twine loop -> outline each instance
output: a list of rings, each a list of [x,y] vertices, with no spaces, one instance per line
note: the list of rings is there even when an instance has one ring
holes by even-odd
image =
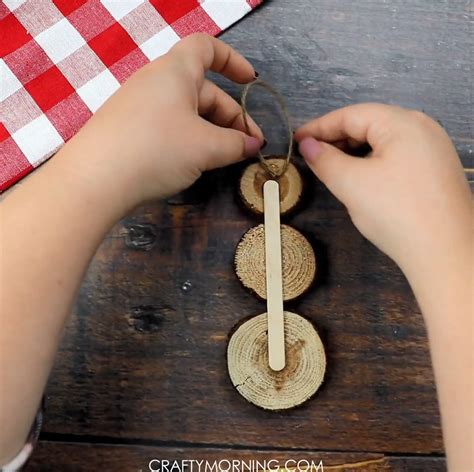
[[[259,79],[246,85],[242,93],[241,100],[242,115],[247,134],[250,134],[250,129],[248,121],[247,100],[248,93],[253,86],[258,86],[267,90],[275,97],[281,109],[288,132],[288,136],[289,144],[285,162],[283,166],[279,169],[277,165],[268,163],[266,158],[270,155],[264,155],[259,149],[258,156],[261,166],[270,174],[272,178],[277,179],[283,175],[287,169],[292,155],[293,145],[293,131],[290,122],[289,114],[284,99],[280,93],[267,83]]]

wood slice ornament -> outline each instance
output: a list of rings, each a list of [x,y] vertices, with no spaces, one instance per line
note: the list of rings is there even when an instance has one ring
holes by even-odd
[[[300,232],[288,225],[281,225],[282,267],[283,275],[283,295],[284,301],[293,300],[306,292],[315,280],[316,272],[316,259],[311,245]],[[262,223],[246,232],[237,246],[234,263],[237,276],[243,285],[262,299],[266,300],[266,286],[264,226]]]
[[[313,396],[320,386],[323,380],[326,366],[326,358],[323,345],[317,332],[311,323],[299,315],[285,311],[285,335],[286,363],[285,368],[280,371],[276,372],[269,367],[267,343],[267,313],[255,316],[239,326],[233,334],[230,340],[227,353],[229,374],[232,382],[239,393],[248,401],[262,408],[269,410],[281,410],[295,407],[301,404]]]
[[[263,214],[263,184],[268,180],[269,176],[267,170],[262,167],[261,163],[257,162],[247,166],[242,174],[239,184],[239,194],[244,204],[248,209],[257,214]],[[286,214],[295,209],[300,201],[303,193],[303,182],[300,174],[296,167],[290,162],[286,170],[278,180],[280,188],[280,210],[281,214]],[[268,163],[275,171],[280,172],[285,164],[286,156],[272,156],[265,159]]]
[[[229,376],[237,391],[248,401],[266,410],[283,410],[300,405],[315,394],[324,379],[326,360],[323,344],[316,330],[308,320],[294,313],[284,311],[283,302],[301,296],[311,285],[316,275],[316,259],[310,244],[302,234],[290,226],[280,224],[280,215],[292,210],[297,204],[303,191],[302,179],[295,166],[290,163],[293,137],[284,102],[280,95],[267,84],[258,80],[246,86],[242,96],[242,108],[245,125],[249,134],[246,109],[246,98],[251,85],[258,85],[268,89],[277,99],[287,120],[290,145],[286,158],[259,155],[260,162],[251,164],[245,170],[239,182],[239,193],[246,207],[253,212],[264,216],[264,223],[251,229],[243,236],[236,249],[235,262],[236,273],[241,283],[267,302],[267,311],[250,319],[238,327],[230,338],[227,351],[227,360]]]

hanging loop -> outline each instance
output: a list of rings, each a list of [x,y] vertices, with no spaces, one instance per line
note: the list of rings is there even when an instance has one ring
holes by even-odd
[[[247,134],[250,135],[250,130],[248,122],[247,97],[251,87],[256,86],[262,87],[268,91],[274,96],[281,108],[288,131],[288,138],[289,144],[285,162],[283,166],[279,169],[276,165],[269,164],[266,158],[268,156],[263,154],[259,149],[258,156],[260,163],[265,170],[270,174],[272,178],[277,179],[284,174],[289,164],[292,155],[293,145],[293,131],[290,122],[289,114],[283,98],[281,94],[277,92],[274,88],[264,81],[258,79],[246,85],[242,93],[241,99],[241,103],[243,119]]]

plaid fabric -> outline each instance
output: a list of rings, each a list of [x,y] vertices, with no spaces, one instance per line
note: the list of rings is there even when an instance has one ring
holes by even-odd
[[[0,7],[0,192],[30,172],[58,150],[132,73],[146,63],[167,52],[180,38],[199,31],[216,35],[244,16],[264,0],[2,0]]]

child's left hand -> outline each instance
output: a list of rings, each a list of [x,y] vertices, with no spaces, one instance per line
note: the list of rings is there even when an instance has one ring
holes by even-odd
[[[203,171],[230,164],[256,153],[263,143],[262,132],[253,121],[249,118],[250,129],[253,137],[246,135],[240,105],[220,88],[204,77],[207,70],[217,72],[238,83],[247,83],[253,80],[256,74],[251,64],[232,48],[221,41],[204,34],[195,34],[179,42],[165,55],[144,67],[132,76],[97,112],[80,132],[65,147],[80,149],[77,164],[84,167],[84,175],[93,176],[104,185],[119,185],[131,198],[130,206],[135,206],[146,200],[165,197],[178,192],[191,185]]]

